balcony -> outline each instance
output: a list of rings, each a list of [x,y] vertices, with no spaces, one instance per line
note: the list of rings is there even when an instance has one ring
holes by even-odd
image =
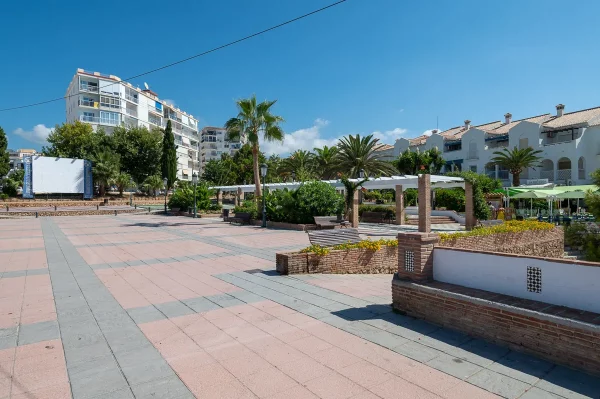
[[[153,116],[149,115],[148,119],[149,123],[151,123],[159,127],[163,126],[162,125],[161,119]]]
[[[136,118],[138,117],[138,114],[137,110],[134,109],[126,108],[126,114],[132,116]]]
[[[79,89],[81,91],[93,93],[98,93],[99,91],[98,86],[96,85],[80,84]]]
[[[78,101],[78,105],[81,106],[96,108],[98,108],[98,102],[86,100],[79,99]]]
[[[162,110],[152,106],[149,106],[148,109],[148,111],[161,116],[162,118],[163,114]]]
[[[133,96],[134,95],[126,94],[125,97],[125,99],[134,103],[137,104],[139,103],[139,99],[138,98]]]
[[[541,170],[540,173],[540,178],[543,179],[548,179],[549,182],[553,182],[554,180],[554,171],[552,170]]]
[[[571,169],[562,169],[557,170],[557,180],[559,181],[563,181],[565,182],[571,179],[572,174],[571,173]]]
[[[115,126],[119,125],[119,121],[114,119],[98,117],[87,116],[82,114],[79,118],[80,121],[90,123],[108,125]]]
[[[181,118],[177,118],[177,116],[172,114],[168,114],[167,117],[169,119],[177,122],[182,123],[182,119]]]

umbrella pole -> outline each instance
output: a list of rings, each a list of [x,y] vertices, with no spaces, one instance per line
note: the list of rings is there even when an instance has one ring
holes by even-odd
[[[532,210],[533,198],[531,198],[530,201],[530,217],[534,216],[533,215]]]

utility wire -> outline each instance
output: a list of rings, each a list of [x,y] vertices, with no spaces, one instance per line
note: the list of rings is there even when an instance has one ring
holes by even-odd
[[[348,0],[340,0],[336,2],[321,8],[271,27],[244,37],[228,43],[180,60],[171,63],[136,75],[123,80],[120,82],[125,82],[162,70],[172,67],[177,65],[223,49],[234,45],[271,31],[300,20],[318,13],[343,3]],[[74,96],[78,96],[80,94],[72,94],[61,97],[24,105],[0,109],[0,112],[8,111],[32,107],[50,103],[67,99]],[[100,89],[113,85],[109,84],[98,88],[100,93]]]

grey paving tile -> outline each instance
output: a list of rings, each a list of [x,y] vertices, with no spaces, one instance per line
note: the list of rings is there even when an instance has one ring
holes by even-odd
[[[235,306],[242,305],[245,303],[238,299],[226,294],[222,294],[218,295],[214,295],[205,297],[205,298],[215,303],[221,307],[230,307]]]
[[[443,353],[443,352],[437,350],[424,345],[422,345],[417,342],[410,340],[406,342],[391,349],[394,350],[393,351],[418,361],[422,363],[425,363],[435,358]]]
[[[156,380],[157,379],[166,378],[175,376],[174,372],[164,359],[141,362],[122,367],[121,369],[130,385],[134,385]]]
[[[27,270],[19,270],[17,271],[11,271],[3,272],[1,275],[2,278],[9,278],[22,277],[27,275]]]
[[[130,351],[134,349],[149,345],[149,342],[142,332],[138,330],[134,332],[124,333],[118,331],[114,331],[105,333],[105,337],[110,346],[112,351],[115,353],[122,351]]]
[[[451,353],[462,359],[481,366],[486,367],[497,361],[508,354],[510,351],[508,348],[499,346],[480,339],[474,339],[465,343],[460,346],[461,352]]]
[[[173,302],[168,302],[154,305],[155,307],[163,313],[166,317],[171,318],[183,316],[195,313],[195,312],[183,303],[179,301],[171,301]]]
[[[482,367],[443,353],[435,358],[425,363],[436,369],[451,375],[460,379],[465,380],[476,373],[482,370]]]
[[[61,339],[66,353],[67,349],[76,349],[84,347],[102,342],[106,342],[105,338],[102,334],[98,328],[94,331],[89,333],[81,333],[61,332]]]
[[[132,389],[136,398],[169,399],[193,399],[194,396],[177,376],[173,376],[165,378],[157,379],[153,381],[132,386]]]
[[[36,323],[21,325],[19,329],[18,342],[19,346],[49,340],[58,339],[60,335],[57,321],[53,320],[51,321],[47,321]]]
[[[182,302],[197,313],[202,313],[221,308],[220,306],[209,300],[204,297],[197,297],[199,298],[184,299]]]
[[[135,323],[140,324],[155,321],[161,320],[167,317],[155,307],[152,305],[145,306],[136,308],[127,309],[128,313]]]
[[[244,291],[238,291],[230,292],[229,294],[237,299],[246,303],[253,303],[260,302],[265,300],[267,299],[263,297],[251,292],[243,290]]]
[[[532,387],[524,393],[520,398],[521,399],[564,399],[564,397],[556,395],[538,388],[536,387]]]
[[[369,341],[384,347],[391,349],[408,342],[409,340],[407,339],[383,330],[379,330],[377,331],[364,333],[361,337]]]
[[[18,331],[16,330],[18,330],[16,326],[13,327],[3,328],[0,329],[0,337],[4,337],[9,336],[16,335]]]
[[[71,347],[65,348],[67,366],[68,368],[77,366],[81,363],[88,362],[100,358],[113,355],[106,342],[103,340],[81,347]]]
[[[534,385],[538,388],[568,398],[600,398],[600,378],[572,369],[561,366],[555,366],[545,377]]]
[[[95,396],[89,399],[134,399],[133,393],[129,387],[126,388],[117,390],[118,391],[113,391],[107,394],[106,393]]]
[[[531,385],[523,382],[489,370],[484,369],[467,379],[467,382],[508,399],[515,399],[520,397]]]
[[[67,369],[71,379],[81,376],[97,374],[113,370],[119,370],[119,366],[115,358],[112,353],[106,355],[93,358],[86,361],[72,364],[67,363]]]
[[[13,334],[15,335],[8,335],[0,336],[0,350],[5,349],[12,348],[17,346],[17,334]]]
[[[121,371],[117,369],[106,370],[106,371],[83,373],[72,377],[69,373],[71,387],[74,399],[85,399],[97,397],[110,397],[111,392],[117,392],[130,389]]]
[[[552,363],[546,361],[533,356],[517,352],[511,351],[506,356],[486,367],[488,369],[516,379],[526,383],[533,384],[537,383],[539,379],[545,376],[554,366]]]

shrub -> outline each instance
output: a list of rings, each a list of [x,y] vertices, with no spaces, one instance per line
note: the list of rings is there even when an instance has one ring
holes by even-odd
[[[585,246],[585,236],[587,232],[586,224],[581,223],[573,223],[569,226],[564,227],[564,237],[565,245],[578,248]]]
[[[357,243],[351,243],[339,244],[332,247],[323,247],[319,245],[312,245],[308,247],[301,250],[300,253],[313,253],[319,256],[330,254],[330,250],[347,250],[360,248],[365,249],[372,251],[376,251],[381,249],[383,247],[398,247],[398,239],[380,239],[375,241],[369,240],[363,240]]]
[[[242,204],[235,207],[234,209],[234,213],[248,213],[250,214],[252,219],[258,219],[258,210],[257,206],[256,201],[252,200],[245,200]]]
[[[0,193],[0,199],[5,200],[9,198],[9,196],[8,195],[4,193]]]
[[[436,207],[444,207],[448,210],[452,210],[458,212],[464,212],[465,208],[465,195],[464,190],[460,189],[436,189],[435,192],[435,203]]]
[[[409,189],[408,189],[403,192],[404,200],[404,206],[406,207],[411,206],[415,206],[417,202],[418,190],[413,188]]]
[[[519,221],[513,221],[505,221],[503,224],[485,227],[479,227],[467,232],[443,233],[439,234],[441,242],[449,241],[458,238],[474,236],[483,236],[507,233],[517,233],[527,231],[535,231],[552,230],[555,226],[551,223],[541,222],[533,220]]]
[[[8,178],[5,178],[2,183],[2,193],[8,196],[9,197],[16,197],[17,195],[18,185],[12,180]]]
[[[386,217],[395,216],[395,207],[388,206],[382,205],[368,205],[364,204],[366,205],[359,205],[359,216],[362,216],[363,212],[381,212],[386,214]]]
[[[183,211],[186,211],[194,206],[194,186],[188,182],[180,181],[174,192],[171,196],[168,203],[169,208],[178,208]],[[207,210],[212,204],[210,198],[213,190],[209,190],[208,185],[204,182],[200,182],[196,188],[196,204],[198,210]]]

